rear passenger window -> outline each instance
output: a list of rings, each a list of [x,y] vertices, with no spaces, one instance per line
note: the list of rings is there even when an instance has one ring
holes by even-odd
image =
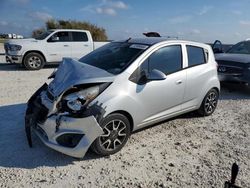
[[[170,46],[164,47],[154,52],[149,58],[149,71],[151,71],[154,69],[160,70],[161,71],[166,74],[166,75],[171,73],[176,72],[182,69],[182,53],[181,46],[179,45],[174,45]]]
[[[188,67],[189,67],[202,64],[206,63],[206,57],[205,59],[204,49],[199,47],[191,46],[187,46],[188,60]]]
[[[77,42],[88,41],[88,38],[86,33],[84,32],[72,32],[73,40],[73,41]]]

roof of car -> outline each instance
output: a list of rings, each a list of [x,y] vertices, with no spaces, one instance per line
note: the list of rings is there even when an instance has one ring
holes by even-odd
[[[120,40],[115,42],[125,42],[127,41],[129,43],[135,43],[140,44],[151,45],[161,42],[169,40],[169,39],[161,37],[147,37],[143,38],[130,38],[126,40]]]
[[[174,38],[158,37],[147,37],[143,38],[130,38],[126,40],[113,41],[116,42],[126,42],[134,44],[140,44],[145,45],[152,46],[158,43],[165,42],[166,42],[173,43],[171,42],[178,43],[182,43],[192,45],[197,45],[201,47],[209,46],[207,44],[193,41],[182,40]]]
[[[88,30],[76,29],[50,29],[50,31],[76,31],[85,32]]]

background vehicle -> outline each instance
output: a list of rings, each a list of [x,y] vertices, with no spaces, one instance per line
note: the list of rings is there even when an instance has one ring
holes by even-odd
[[[50,63],[61,62],[63,57],[79,58],[98,48],[103,45],[109,42],[93,42],[93,40],[90,32],[85,30],[58,29],[56,30],[49,30],[37,38],[35,39],[28,39],[10,40],[4,44],[6,57],[6,61],[11,63],[15,63],[23,65],[26,69],[33,70],[37,70],[42,68],[46,63]]]
[[[250,40],[246,40],[238,43],[234,45],[230,48],[227,51],[223,52],[222,44],[219,40],[213,45],[213,49],[216,54],[215,55],[216,60],[218,64],[218,72],[220,81],[233,82],[250,83]]]
[[[196,110],[203,116],[211,115],[216,108],[220,87],[217,75],[217,67],[211,47],[207,45],[193,42],[176,40],[167,40],[163,38],[150,38],[142,39],[129,39],[125,41],[113,42],[102,47],[83,57],[78,61],[70,59],[64,59],[57,71],[49,77],[54,78],[49,85],[45,84],[29,99],[26,115],[26,132],[28,140],[31,146],[31,133],[29,129],[33,128],[37,134],[46,145],[65,154],[76,157],[83,157],[90,146],[97,154],[108,155],[118,152],[125,144],[131,132],[181,114]]]

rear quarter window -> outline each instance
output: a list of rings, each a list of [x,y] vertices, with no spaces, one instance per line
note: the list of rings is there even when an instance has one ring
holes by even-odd
[[[203,64],[206,63],[206,59],[207,59],[204,52],[204,49],[200,47],[192,46],[187,45],[186,48],[187,48],[188,60],[188,67],[190,67]]]

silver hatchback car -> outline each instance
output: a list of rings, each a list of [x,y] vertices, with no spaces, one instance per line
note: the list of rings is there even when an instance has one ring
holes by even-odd
[[[35,132],[45,145],[62,153],[79,158],[83,157],[89,148],[101,155],[109,155],[118,152],[126,143],[130,135],[134,131],[181,114],[196,110],[203,116],[211,115],[216,108],[220,89],[220,85],[217,75],[217,65],[211,47],[205,44],[187,41],[173,40],[167,40],[163,38],[144,38],[112,42],[83,57],[78,61],[66,57],[57,70],[49,78],[53,79],[49,84],[45,84],[29,98],[25,119],[26,134],[30,146],[32,146],[31,132]]]

